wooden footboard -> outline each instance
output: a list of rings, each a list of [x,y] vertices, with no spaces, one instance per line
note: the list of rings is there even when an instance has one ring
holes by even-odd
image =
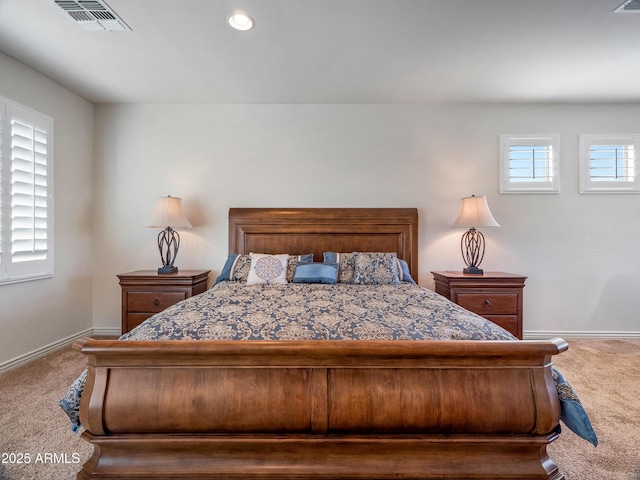
[[[74,345],[88,356],[89,372],[79,411],[86,439],[95,445],[95,452],[77,478],[137,479],[141,478],[298,479],[487,479],[564,479],[546,453],[546,445],[555,439],[561,409],[551,373],[551,356],[568,348],[561,339],[546,342],[498,341],[101,341],[84,339]]]

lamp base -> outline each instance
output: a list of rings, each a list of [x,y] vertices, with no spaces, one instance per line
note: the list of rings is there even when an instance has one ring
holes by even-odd
[[[178,268],[174,266],[162,266],[164,267],[159,267],[157,273],[160,274],[169,274],[176,273],[178,272]]]
[[[483,275],[483,269],[482,269],[475,267],[468,267],[463,269],[463,273],[468,274]]]

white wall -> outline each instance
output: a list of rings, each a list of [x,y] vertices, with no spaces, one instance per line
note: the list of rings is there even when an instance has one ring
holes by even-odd
[[[529,277],[525,291],[525,335],[531,338],[555,333],[640,334],[640,195],[579,195],[578,190],[578,137],[580,133],[639,133],[640,104],[630,105],[343,105],[102,105],[95,108],[95,152],[96,224],[94,248],[93,316],[95,328],[117,329],[120,321],[120,290],[115,274],[138,269],[155,269],[159,264],[155,229],[146,229],[156,196],[181,196],[186,212],[196,228],[182,233],[183,242],[176,263],[181,268],[211,268],[216,276],[227,255],[227,210],[232,207],[418,207],[420,216],[420,284],[432,287],[431,270],[458,270],[463,266],[459,248],[460,230],[450,229],[462,196],[485,195],[501,227],[483,229],[488,242],[483,268],[524,274]],[[561,193],[557,195],[502,195],[498,194],[499,134],[561,134]]]
[[[55,274],[53,278],[0,286],[0,365],[10,363],[15,359],[92,327],[91,294],[92,261],[91,254],[93,196],[92,185],[93,106],[85,100],[4,54],[0,53],[0,95],[54,118],[54,263]]]

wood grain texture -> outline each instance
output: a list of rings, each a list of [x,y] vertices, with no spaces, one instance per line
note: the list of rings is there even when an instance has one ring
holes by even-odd
[[[537,342],[503,341],[116,341],[83,339],[74,345],[87,356],[89,367],[87,386],[81,400],[80,418],[87,431],[82,436],[96,447],[93,456],[78,475],[80,479],[453,479],[535,479],[558,480],[564,478],[547,454],[546,447],[555,437],[561,408],[551,374],[551,358],[568,347],[561,339]],[[319,262],[324,251],[395,251],[417,273],[417,211],[413,209],[230,209],[230,251],[299,254],[313,252]]]
[[[294,255],[313,253],[315,261],[322,261],[324,251],[342,252],[364,251],[369,252],[394,252],[408,263],[411,274],[417,278],[418,270],[418,214],[415,208],[310,208],[286,209],[252,208],[248,209],[232,208],[229,212],[229,253],[247,254],[251,252],[276,254],[283,253]]]
[[[121,286],[121,334],[126,333],[153,315],[180,301],[203,292],[207,289],[208,283],[209,270],[182,270],[176,273],[166,274],[158,274],[157,271],[142,270],[117,275]]]
[[[287,341],[277,342],[157,341],[110,341],[86,340],[75,343],[89,357],[90,378],[108,378],[108,388],[94,388],[82,397],[81,417],[89,438],[102,454],[86,465],[83,475],[95,474],[95,478],[134,478],[141,465],[147,465],[144,478],[188,478],[201,468],[214,478],[561,478],[544,452],[559,418],[559,405],[551,374],[551,356],[567,349],[563,341],[536,342],[448,341]],[[169,448],[169,439],[187,443],[195,452],[182,452],[180,445]],[[182,462],[193,456],[188,468]],[[140,451],[151,458],[139,459]],[[452,455],[465,457],[453,462]],[[547,477],[548,468],[557,473]],[[135,453],[127,446],[135,444]]]
[[[143,479],[161,479],[202,480],[206,479],[315,480],[362,480],[415,479],[482,480],[493,479],[560,480],[565,478],[545,453],[546,445],[556,439],[556,433],[538,437],[502,436],[439,435],[385,436],[334,436],[330,437],[304,436],[230,436],[159,435],[98,437],[86,432],[82,436],[98,447],[100,452],[87,462],[78,475],[79,479],[105,478],[122,480]]]
[[[466,274],[459,271],[432,272],[435,284],[435,291],[446,298],[475,313],[503,327],[519,339],[523,338],[523,291],[527,277],[515,274],[500,272],[486,272],[482,275]]]

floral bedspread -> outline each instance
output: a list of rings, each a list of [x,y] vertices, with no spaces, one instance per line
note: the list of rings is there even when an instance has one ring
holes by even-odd
[[[479,340],[514,339],[512,335],[496,325],[464,309],[429,290],[410,284],[393,285],[319,284],[248,285],[237,282],[224,282],[216,285],[205,293],[179,303],[154,316],[123,336],[122,340],[174,340],[187,339],[210,340],[341,340],[346,339],[369,340],[457,340],[464,339]]]
[[[366,340],[517,340],[510,333],[489,321],[451,302],[430,290],[408,283],[399,285],[311,284],[246,285],[240,282],[222,282],[201,294],[178,303],[155,315],[121,337],[122,340],[181,340],[185,339],[208,340],[341,340],[345,339]],[[84,385],[86,372],[75,381],[60,404],[72,420],[72,429],[78,430],[80,425],[78,414],[79,401]],[[558,392],[567,391],[564,387]]]

